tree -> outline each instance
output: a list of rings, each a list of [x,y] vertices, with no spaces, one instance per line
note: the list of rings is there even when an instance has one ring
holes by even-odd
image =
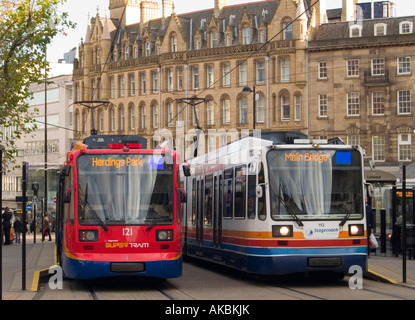
[[[34,114],[29,113],[28,102],[30,98],[29,85],[33,83],[41,83],[45,81],[45,71],[48,67],[46,60],[46,47],[57,34],[65,34],[66,28],[72,28],[76,25],[69,21],[67,13],[59,13],[59,7],[67,0],[0,0],[0,139],[3,149],[4,162],[5,166],[15,162],[14,155],[16,151],[15,140],[32,131],[36,128],[34,121]]]

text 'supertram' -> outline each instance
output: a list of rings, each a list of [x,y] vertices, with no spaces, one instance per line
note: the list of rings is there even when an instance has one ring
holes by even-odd
[[[261,138],[248,137],[229,144],[213,152],[189,161],[192,174],[184,179],[188,199],[183,220],[184,254],[211,261],[256,274],[276,275],[322,271],[329,271],[341,276],[347,273],[351,266],[360,266],[364,272],[367,268],[367,244],[362,151],[360,147],[329,143],[310,143],[306,136],[298,133],[263,133]]]
[[[172,278],[182,276],[182,246],[180,212],[182,193],[178,188],[179,167],[177,153],[163,149],[145,150],[146,140],[139,136],[95,136],[85,139],[84,144],[78,143],[67,155],[67,160],[62,171],[58,196],[58,243],[57,256],[66,277],[80,279],[127,275],[149,276],[163,278]]]

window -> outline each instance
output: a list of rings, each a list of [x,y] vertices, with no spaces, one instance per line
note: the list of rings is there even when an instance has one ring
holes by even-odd
[[[178,51],[177,44],[177,37],[175,34],[170,37],[171,45],[171,52],[176,52]]]
[[[119,127],[121,131],[124,131],[125,127],[125,118],[124,109],[122,106],[119,110],[119,121],[120,127]]]
[[[247,45],[251,43],[251,32],[250,27],[244,27],[242,30],[242,43],[243,45]]]
[[[144,105],[140,107],[141,123],[141,129],[145,129],[146,127],[146,108]]]
[[[256,118],[256,122],[259,123],[264,123],[265,119],[265,98],[263,95],[259,95],[259,99],[256,102],[256,114],[257,112]]]
[[[301,95],[299,94],[295,94],[294,97],[295,116],[295,121],[301,121]]]
[[[223,87],[229,87],[230,85],[230,64],[228,63],[224,63],[222,66],[222,76],[223,74],[222,83]]]
[[[213,48],[217,48],[218,46],[218,33],[215,31],[214,31],[210,33],[210,47]]]
[[[232,46],[232,36],[231,34],[227,34],[226,37],[226,46]]]
[[[410,74],[411,72],[411,57],[399,57],[397,61],[397,73],[401,75],[402,74]]]
[[[145,56],[147,57],[151,56],[151,43],[150,41],[146,41],[145,44]]]
[[[261,30],[259,33],[259,42],[261,43],[265,43],[266,41],[266,32],[265,30]]]
[[[399,134],[398,139],[398,153],[399,157],[398,161],[412,161],[412,151],[411,138],[411,134]]]
[[[194,89],[198,89],[199,87],[199,68],[197,67],[192,67],[192,88]]]
[[[110,77],[110,96],[111,98],[115,98],[115,84],[114,77]]]
[[[245,97],[243,97],[239,99],[239,123],[242,124],[246,124],[247,122],[247,98]]]
[[[115,131],[115,110],[116,109],[112,108],[110,110],[110,131]]]
[[[264,84],[265,82],[265,63],[263,60],[260,60],[256,61],[256,83],[259,84]]]
[[[281,96],[281,121],[289,121],[290,119],[290,98],[288,94],[289,93],[283,93]]]
[[[215,117],[214,108],[214,101],[211,100],[207,102],[207,109],[207,125],[214,125],[214,115]]]
[[[212,65],[207,65],[206,68],[206,77],[207,75],[206,82],[206,87],[209,88],[213,88],[214,86],[214,66]]]
[[[183,70],[182,68],[178,68],[177,70],[176,68],[177,82],[177,90],[183,90]]]
[[[124,60],[128,60],[129,58],[129,47],[130,46],[126,45],[124,51]]]
[[[360,115],[360,100],[359,93],[357,92],[350,92],[352,93],[347,93],[347,115],[350,116],[356,116]]]
[[[125,95],[125,83],[124,76],[120,76],[119,79],[119,89],[120,89],[119,93],[119,97],[124,97]]]
[[[129,76],[130,90],[130,96],[134,96],[135,94],[135,76],[134,74],[130,74]]]
[[[173,91],[173,73],[172,69],[168,69],[166,70],[167,76],[167,90],[169,91]]]
[[[413,27],[413,23],[408,21],[404,21],[399,24],[399,33],[402,34],[408,34],[412,33]]]
[[[155,103],[152,107],[153,128],[158,128],[158,105],[156,104]]]
[[[360,145],[360,135],[348,135],[347,138],[347,144],[349,145],[356,146]]]
[[[283,40],[289,40],[293,39],[293,35],[292,22],[284,22],[283,25],[283,30],[284,28],[283,35]]]
[[[399,114],[411,114],[411,92],[409,91],[399,90],[397,93],[398,115]]]
[[[158,71],[153,71],[152,74],[152,91],[153,93],[157,93],[159,90],[158,75]]]
[[[246,186],[247,176],[245,172],[245,167],[239,167],[235,169],[235,218],[245,218],[245,213],[246,207],[245,203],[246,195]]]
[[[328,106],[327,108],[328,102],[328,98],[326,94],[319,94],[318,97],[318,103],[319,113],[319,117],[327,117],[328,115]]]
[[[98,113],[98,130],[99,132],[103,132],[103,130],[104,122],[103,124],[104,119],[103,110],[99,110]]]
[[[350,59],[352,60],[347,60],[347,77],[358,77],[359,75],[359,60],[357,59]]]
[[[101,50],[97,49],[96,54],[96,64],[99,65],[100,63],[100,51]]]
[[[234,182],[233,175],[233,168],[232,168],[225,170],[224,177],[223,198],[223,202],[224,206],[223,211],[223,217],[226,218],[232,218],[233,214],[233,180]]]
[[[145,73],[141,73],[140,75],[141,89],[141,94],[144,95],[146,94],[146,75]]]
[[[349,36],[350,38],[361,37],[362,35],[362,25],[351,25],[349,29]]]
[[[134,106],[130,106],[129,109],[130,123],[129,125],[131,130],[134,130],[135,128],[135,110]]]
[[[172,103],[171,101],[167,103],[167,119],[168,123],[166,124],[170,127],[173,127],[174,123],[173,124],[174,114],[174,108],[173,101]]]
[[[225,98],[222,100],[223,116],[223,124],[230,124],[231,119],[230,100],[229,98]]]
[[[318,65],[318,79],[327,79],[327,63],[325,62],[319,62]]]
[[[387,25],[383,23],[377,23],[379,24],[375,24],[374,29],[374,35],[377,36],[382,36],[387,35]]]
[[[239,85],[241,86],[245,86],[247,83],[247,63],[245,60],[244,62],[240,63],[239,68]]]
[[[385,59],[383,58],[376,58],[371,60],[372,74],[372,76],[384,75],[385,73]]]
[[[284,58],[282,58],[280,59],[281,69],[281,82],[289,82],[290,80],[290,61],[288,57]]]
[[[382,162],[385,161],[385,136],[381,135],[374,135],[373,137],[372,135],[373,151],[373,155],[374,161]]]
[[[383,115],[384,113],[384,92],[378,91],[380,92],[372,92],[372,115]]]

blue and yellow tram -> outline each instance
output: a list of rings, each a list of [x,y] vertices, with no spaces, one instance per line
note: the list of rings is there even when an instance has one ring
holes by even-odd
[[[328,271],[343,275],[348,273],[350,266],[360,266],[364,272],[367,268],[367,243],[364,190],[363,157],[361,147],[336,144],[329,144],[325,141],[311,142],[298,133],[275,133],[266,138],[247,137],[227,145],[215,151],[189,161],[192,174],[184,179],[188,199],[183,220],[184,254],[218,263],[256,274],[275,275]]]

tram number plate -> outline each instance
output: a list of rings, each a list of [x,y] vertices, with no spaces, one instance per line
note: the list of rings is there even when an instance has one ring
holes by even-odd
[[[117,262],[112,262],[110,266],[111,272],[120,273],[127,273],[144,272],[145,270],[145,263],[143,262],[133,262],[129,263]]]

